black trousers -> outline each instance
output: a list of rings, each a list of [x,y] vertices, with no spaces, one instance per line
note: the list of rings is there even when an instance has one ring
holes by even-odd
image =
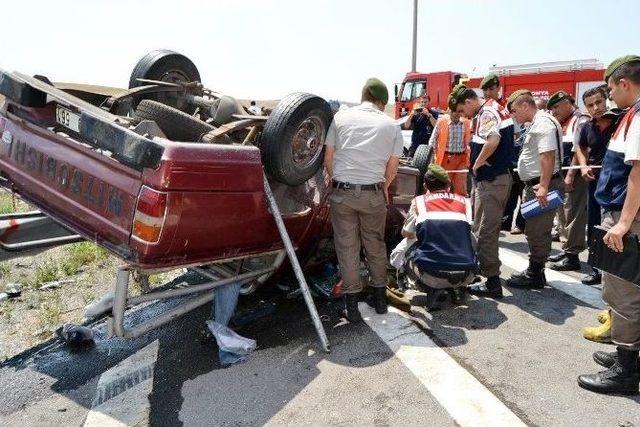
[[[522,230],[525,228],[525,220],[521,213],[520,209],[516,209],[519,197],[521,196],[524,189],[524,185],[517,172],[511,171],[512,178],[513,182],[508,200],[503,213],[502,222],[502,229],[511,229],[514,214],[516,215],[515,226]]]
[[[588,191],[587,214],[587,241],[589,245],[591,241],[591,234],[594,226],[601,224],[601,208],[598,204],[596,200],[594,195],[597,187],[598,180],[597,179],[588,183]]]

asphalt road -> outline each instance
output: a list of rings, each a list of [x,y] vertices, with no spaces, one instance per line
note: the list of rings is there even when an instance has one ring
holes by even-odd
[[[428,314],[419,306],[424,296],[415,294],[413,311],[409,315],[392,310],[385,316],[377,316],[364,302],[360,304],[367,322],[355,326],[341,319],[339,303],[319,301],[319,308],[332,345],[330,354],[322,353],[302,300],[287,300],[275,290],[260,296],[276,299],[276,314],[239,329],[240,334],[256,339],[259,347],[245,363],[221,369],[216,346],[204,330],[209,307],[195,311],[146,336],[134,340],[106,339],[100,326],[96,346],[75,353],[52,341],[0,365],[0,425],[244,425],[443,425],[640,426],[640,397],[601,396],[582,390],[576,384],[577,374],[596,372],[599,368],[590,357],[595,350],[613,348],[592,343],[580,338],[580,327],[593,324],[601,303],[598,290],[577,283],[582,274],[549,274],[553,286],[540,291],[507,290],[503,300],[469,298],[467,304]],[[526,263],[526,246],[522,237],[504,236],[502,240],[503,278]],[[131,323],[151,314],[151,308],[129,314]]]

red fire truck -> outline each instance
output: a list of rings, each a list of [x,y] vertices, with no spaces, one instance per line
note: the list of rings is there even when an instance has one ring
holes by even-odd
[[[531,90],[535,97],[547,100],[550,95],[559,90],[564,90],[573,95],[581,108],[583,107],[581,96],[588,89],[603,84],[603,64],[595,59],[578,60],[527,64],[512,66],[498,66],[490,67],[489,71],[495,73],[499,76],[504,97],[508,96],[517,89],[524,88]],[[430,106],[447,110],[447,98],[452,87],[458,83],[464,83],[471,88],[478,89],[483,77],[468,78],[465,74],[452,71],[425,73],[411,72],[407,73],[402,83],[395,85],[396,102],[395,107],[395,117],[399,118],[410,112],[414,102],[425,93],[429,95],[431,102]]]

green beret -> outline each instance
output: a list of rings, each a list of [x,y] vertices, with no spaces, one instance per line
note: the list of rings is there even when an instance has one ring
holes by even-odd
[[[607,82],[610,76],[621,66],[631,62],[635,62],[640,61],[640,56],[636,55],[627,55],[618,58],[611,62],[605,71],[604,78],[605,82]]]
[[[529,90],[525,89],[519,89],[515,91],[508,97],[506,105],[507,109],[511,110],[511,105],[519,96],[527,94],[531,96],[532,96],[532,94]]]
[[[571,100],[571,95],[565,91],[561,90],[556,92],[549,98],[545,107],[549,110],[555,105],[564,100]]]
[[[386,105],[388,101],[389,97],[388,90],[385,84],[380,80],[376,78],[370,78],[365,82],[365,87],[373,97],[380,101]]]
[[[454,86],[450,94],[450,96],[457,104],[459,96],[467,89],[464,84],[459,84],[455,86]]]
[[[484,90],[489,88],[493,86],[498,86],[500,85],[498,76],[494,73],[490,73],[484,77],[480,84],[480,88]]]
[[[445,184],[449,185],[450,181],[449,176],[446,170],[441,166],[434,163],[431,163],[428,167],[427,171],[425,175],[425,179],[428,178],[435,179]]]

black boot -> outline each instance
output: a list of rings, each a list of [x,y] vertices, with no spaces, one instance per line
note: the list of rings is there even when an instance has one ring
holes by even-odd
[[[617,362],[618,358],[617,350],[616,352],[597,351],[593,354],[593,358],[596,363],[606,368],[610,368]]]
[[[585,285],[593,286],[601,283],[602,277],[600,271],[596,269],[594,269],[591,274],[590,274],[582,279],[581,282]]]
[[[514,273],[507,282],[507,286],[520,288],[541,289],[546,285],[546,277],[544,271],[544,264],[530,261],[529,266],[526,270],[520,273]]]
[[[345,297],[346,312],[345,316],[349,321],[353,323],[362,322],[362,317],[359,311],[358,306],[358,294],[346,294]]]
[[[387,313],[387,304],[386,291],[386,287],[374,287],[373,290],[374,306],[377,314],[383,314]]]
[[[502,285],[501,280],[499,276],[492,276],[487,279],[485,283],[474,285],[468,287],[468,293],[472,295],[489,297],[492,298],[499,299],[503,297]]]
[[[578,377],[578,384],[585,389],[599,393],[610,394],[635,395],[639,393],[640,375],[637,368],[638,360],[638,351],[632,351],[617,347],[617,361],[608,369],[599,373],[590,375],[582,375]]]
[[[612,367],[618,360],[618,355],[617,351],[615,352],[610,352],[598,351],[593,354],[593,358],[596,363],[606,368]],[[640,359],[637,365],[638,372],[640,372]]]
[[[561,260],[550,265],[550,268],[557,271],[580,271],[581,269],[580,261],[578,255],[574,254],[567,253],[565,257]]]
[[[558,262],[562,260],[567,256],[566,252],[562,251],[561,252],[555,255],[551,255],[547,258],[549,262]]]

